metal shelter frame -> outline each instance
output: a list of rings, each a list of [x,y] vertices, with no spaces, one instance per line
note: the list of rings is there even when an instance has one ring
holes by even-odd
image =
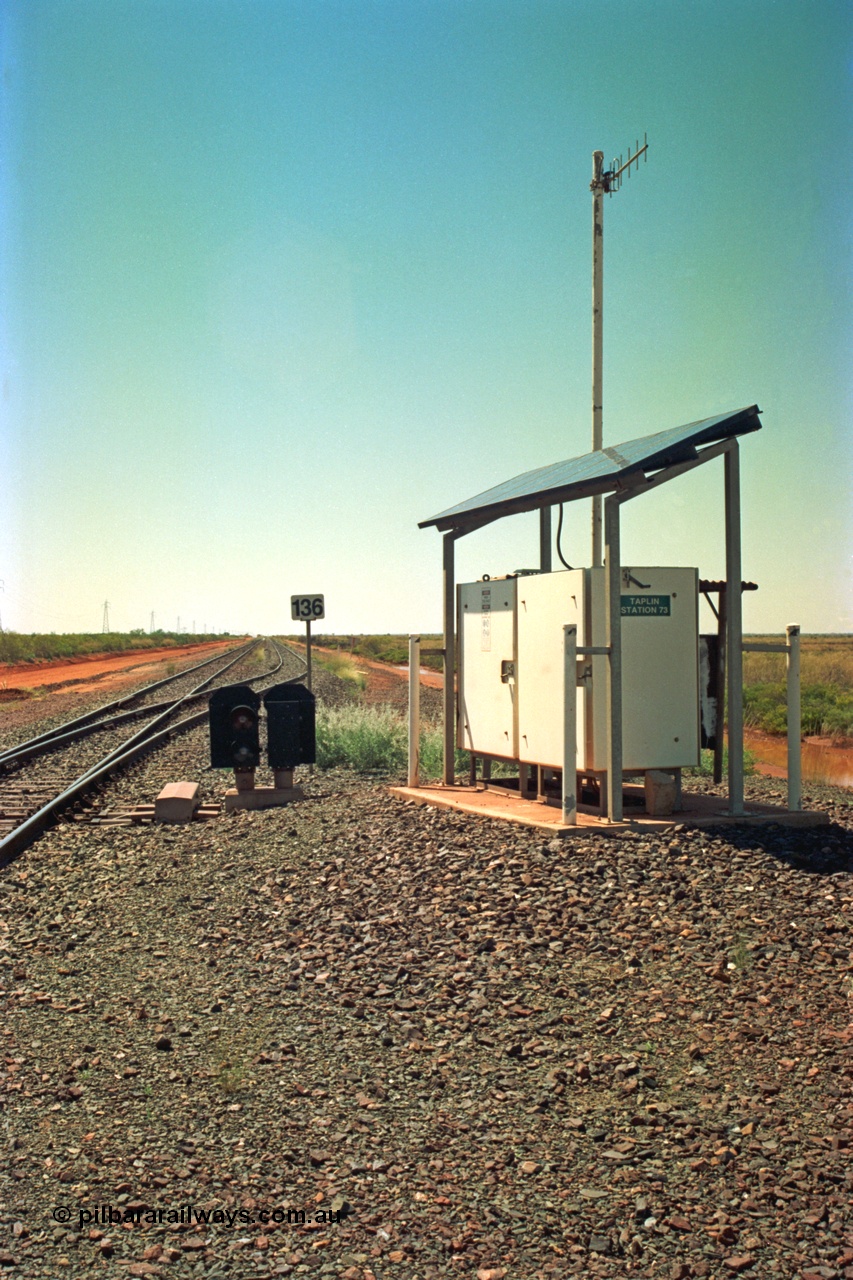
[[[419,527],[437,526],[443,533],[443,781],[448,787],[455,784],[456,696],[456,621],[455,544],[458,539],[503,517],[524,510],[540,510],[540,570],[550,570],[550,505],[604,493],[604,558],[607,577],[606,646],[594,652],[607,655],[607,813],[610,823],[623,820],[621,586],[620,510],[623,504],[722,456],[724,460],[725,547],[727,600],[726,639],[728,670],[728,811],[731,816],[744,816],[743,729],[743,647],[739,435],[760,429],[759,409],[755,406],[606,450],[598,450],[555,467],[540,469],[420,523]],[[557,472],[562,483],[536,488],[537,479],[553,481]],[[564,811],[567,803],[567,780],[563,778]],[[697,445],[715,437],[716,441],[699,450]]]

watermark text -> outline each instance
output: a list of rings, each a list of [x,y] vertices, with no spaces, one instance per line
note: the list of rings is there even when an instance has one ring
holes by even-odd
[[[278,1207],[269,1209],[223,1208],[204,1209],[191,1203],[169,1208],[159,1208],[136,1205],[130,1206],[114,1206],[110,1204],[97,1204],[89,1208],[58,1206],[51,1211],[52,1220],[60,1224],[67,1224],[75,1220],[80,1229],[89,1226],[119,1225],[125,1223],[152,1225],[189,1225],[202,1226],[219,1225],[228,1227],[262,1225],[303,1226],[307,1224],[332,1224],[344,1222],[346,1210],[309,1210]]]

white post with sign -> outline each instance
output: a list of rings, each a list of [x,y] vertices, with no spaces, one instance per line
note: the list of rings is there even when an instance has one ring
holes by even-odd
[[[306,652],[307,664],[306,685],[310,692],[312,688],[311,644],[311,626],[312,620],[324,619],[325,615],[324,606],[324,595],[291,596],[291,615],[293,620],[304,621],[306,625]]]

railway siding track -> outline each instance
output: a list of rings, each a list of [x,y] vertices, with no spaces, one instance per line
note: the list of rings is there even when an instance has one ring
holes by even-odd
[[[227,683],[238,682],[259,685],[279,674],[287,651],[275,641],[262,640],[240,648],[235,658],[231,650],[228,661],[199,685],[168,703],[158,703],[98,719],[89,714],[0,754],[0,801],[0,867],[8,865],[68,809],[73,809],[75,820],[117,825],[153,819],[153,805],[144,805],[140,814],[134,811],[102,812],[93,799],[108,785],[110,778],[177,735],[207,721],[207,707],[175,722],[174,716],[189,703],[206,698],[213,686],[229,676]],[[266,671],[234,676],[235,665],[249,665],[252,652],[262,645],[272,650],[276,662]],[[97,733],[105,736],[98,739],[100,754],[105,743],[109,750],[94,761],[92,751],[84,750],[81,770],[79,743]],[[127,739],[121,736],[119,726],[153,713],[154,718]],[[124,705],[163,686],[158,682],[120,701]],[[218,810],[207,804],[199,816],[212,817]],[[291,654],[301,667],[305,664],[299,655]],[[289,679],[300,680],[305,672],[301,671]],[[56,754],[62,758],[60,764],[51,759]],[[210,665],[209,660],[193,670]],[[112,711],[116,703],[102,709]],[[75,762],[69,768],[67,756]]]
[[[40,754],[38,749],[44,744],[65,737],[82,737],[85,733],[97,731],[107,723],[120,723],[123,716],[130,719],[174,705],[181,697],[202,685],[195,685],[195,674],[215,663],[226,663],[219,670],[219,674],[257,646],[257,640],[228,650],[128,693],[119,698],[91,709],[61,724],[52,726],[45,731],[25,741],[0,749],[0,766],[11,763],[16,759]],[[170,684],[177,686],[171,699],[155,704],[144,705],[147,697]]]

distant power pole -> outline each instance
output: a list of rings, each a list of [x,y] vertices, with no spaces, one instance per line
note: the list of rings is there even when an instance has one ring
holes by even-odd
[[[196,625],[195,620],[193,620],[192,627],[192,634],[195,635],[196,633],[195,629]]]
[[[631,168],[648,149],[648,144],[644,135],[644,144],[641,149],[637,140],[635,154],[629,151],[627,161],[613,160],[610,169],[603,170],[604,152],[598,151],[593,152],[593,176],[590,188],[593,198],[592,344],[592,450],[601,450],[603,443],[602,418],[603,345],[603,196],[618,191],[621,185],[622,176],[626,171],[630,177]],[[592,498],[592,566],[602,565],[602,497],[597,495]]]
[[[181,626],[181,620],[179,615],[177,618],[177,625],[176,630],[178,634],[180,634]]]
[[[154,624],[155,616],[154,611],[151,611],[150,617],[149,634],[153,633],[154,629]]]
[[[109,601],[104,601],[103,610],[102,633],[110,633],[109,618]]]

